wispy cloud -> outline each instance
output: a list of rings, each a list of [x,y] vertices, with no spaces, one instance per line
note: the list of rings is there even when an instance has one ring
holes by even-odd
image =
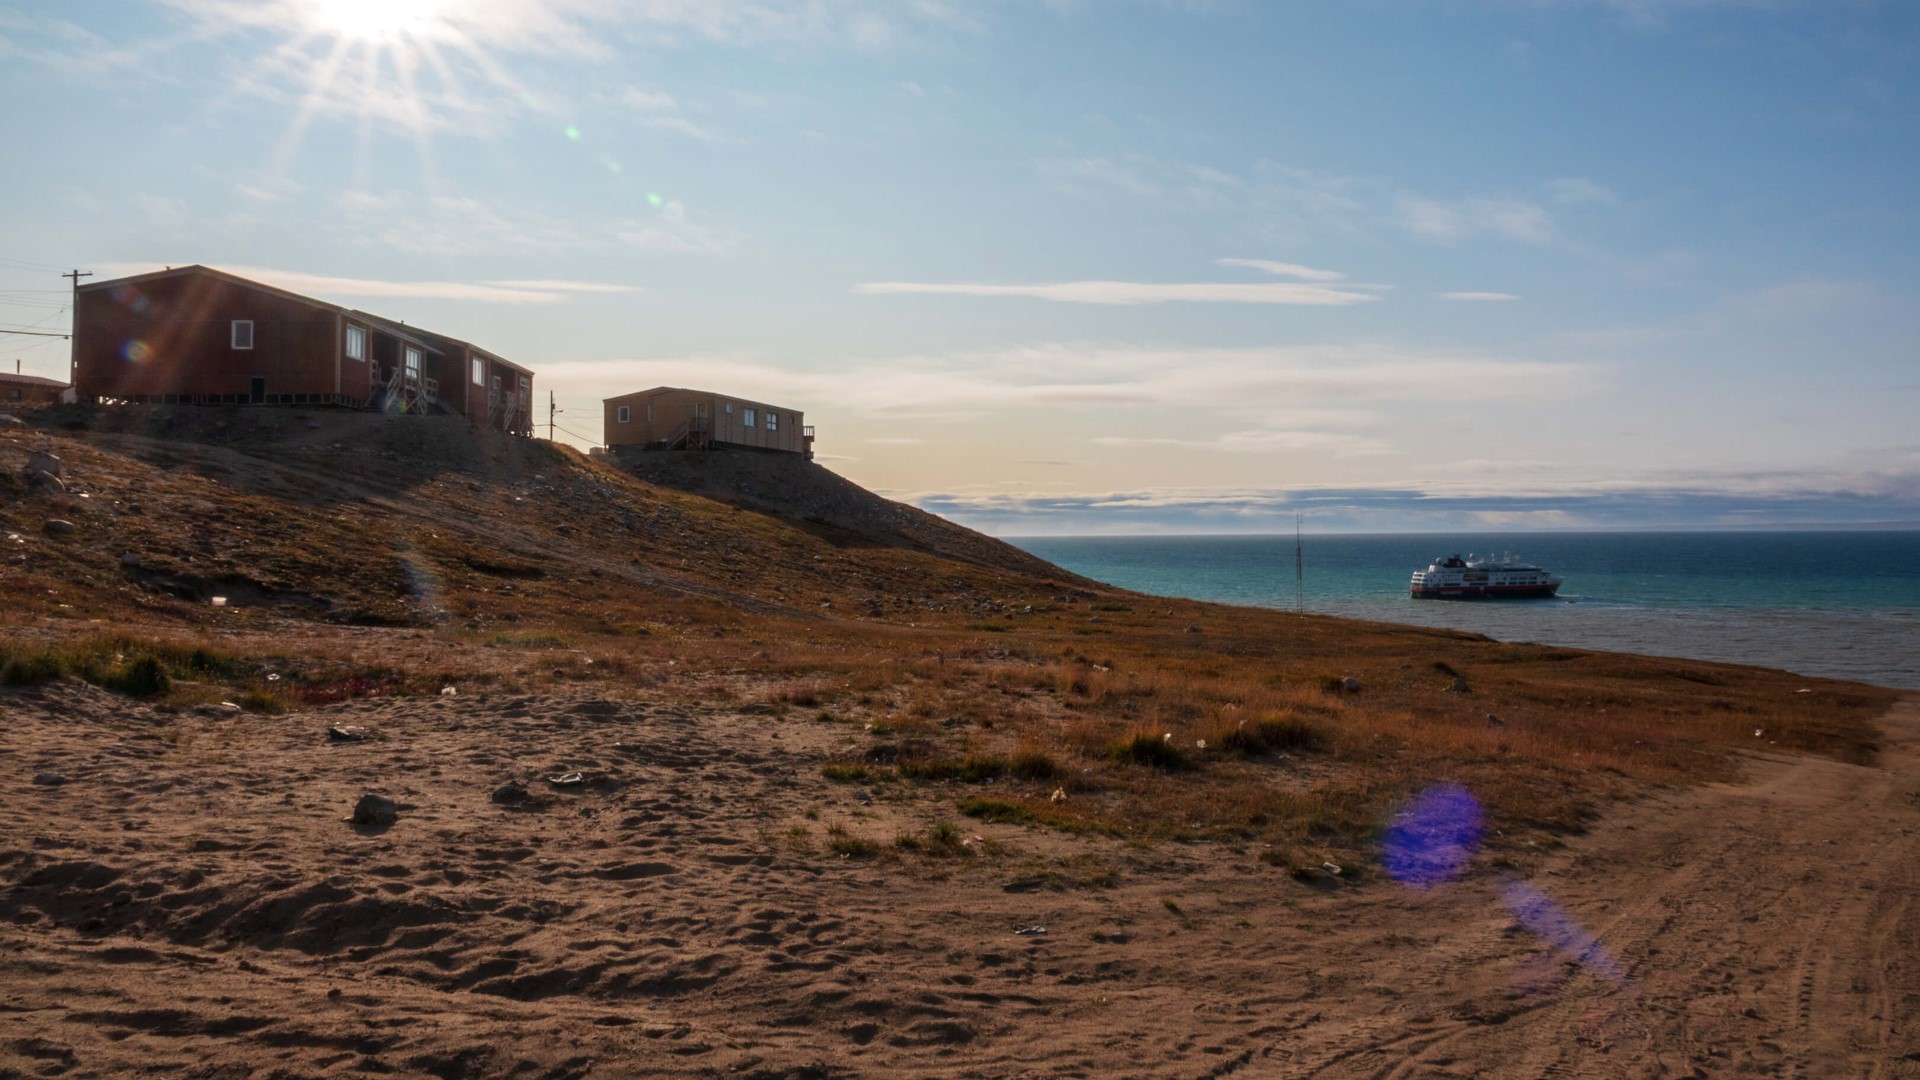
[[[640,287],[630,285],[562,280],[541,280],[491,281],[485,284],[515,289],[581,293],[637,293],[643,291]]]
[[[634,292],[634,287],[598,283],[563,281],[492,282],[410,281],[335,276],[275,268],[222,264],[218,269],[270,285],[323,299],[379,297],[470,301],[511,304],[535,304],[561,302],[570,293]],[[126,276],[162,269],[154,264],[128,263],[103,264],[102,273],[112,276]]]
[[[1162,283],[1109,281],[1083,281],[1035,284],[933,283],[881,282],[856,285],[855,292],[872,295],[950,295],[988,297],[1020,297],[1070,303],[1110,305],[1133,305],[1178,302],[1343,306],[1373,301],[1376,295],[1354,289],[1295,283]]]
[[[1516,301],[1522,299],[1518,295],[1501,292],[1477,291],[1436,292],[1435,296],[1443,300],[1477,302],[1499,302]]]
[[[1539,205],[1518,198],[1503,196],[1449,200],[1403,195],[1397,201],[1400,224],[1419,237],[1445,242],[1454,242],[1480,236],[1491,236],[1534,244],[1545,243],[1554,237],[1551,217]]]
[[[719,141],[719,135],[688,118],[677,100],[669,94],[628,86],[615,96],[614,104],[629,121],[650,128],[680,133],[702,141],[713,142]]]
[[[837,409],[877,417],[957,417],[1068,405],[1084,409],[1193,407],[1202,409],[1277,410],[1267,427],[1333,429],[1365,424],[1365,414],[1352,409],[1354,402],[1413,400],[1424,402],[1575,396],[1595,389],[1603,373],[1594,367],[1472,353],[1365,345],[1216,348],[1129,346],[1088,343],[1051,343],[1003,350],[875,359],[826,370],[801,370],[730,355],[560,363],[542,366],[542,384],[588,392],[599,386],[720,383],[755,387],[771,400],[832,401]]]
[[[1314,268],[1298,264],[1261,259],[1241,258],[1223,258],[1216,260],[1217,265],[1250,268],[1276,276],[1290,277],[1303,280],[1324,282],[1341,280],[1348,276],[1340,272]]]
[[[598,220],[572,219],[525,209],[501,201],[455,196],[422,197],[409,194],[350,192],[335,200],[340,212],[323,223],[350,244],[377,244],[407,253],[453,257],[507,254],[523,255],[629,251],[656,254],[725,254],[739,242],[733,234],[706,225],[678,200],[665,200],[658,208],[642,207],[646,214]]]
[[[1572,177],[1552,180],[1547,187],[1555,202],[1576,205],[1585,204],[1607,206],[1617,205],[1620,201],[1619,196],[1605,186],[1586,178]]]

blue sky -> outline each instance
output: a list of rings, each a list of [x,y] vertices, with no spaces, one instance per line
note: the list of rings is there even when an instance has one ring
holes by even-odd
[[[1920,10],[1909,4],[1715,0],[1453,0],[1292,4],[1251,0],[810,0],[93,0],[0,3],[0,78],[9,164],[0,183],[0,327],[64,326],[58,267],[112,274],[204,262],[462,336],[534,366],[578,443],[598,439],[599,398],[662,383],[709,386],[805,409],[825,464],[861,483],[997,533],[1287,531],[1299,510],[1314,528],[1362,531],[1920,522],[1920,101]],[[65,371],[63,342],[4,335],[0,357],[43,375]]]

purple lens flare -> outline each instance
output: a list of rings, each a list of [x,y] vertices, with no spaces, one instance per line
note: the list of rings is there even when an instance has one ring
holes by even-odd
[[[1408,887],[1422,891],[1459,878],[1478,849],[1484,832],[1484,815],[1479,803],[1465,788],[1450,783],[1427,788],[1406,804],[1382,838],[1382,862],[1387,874]]]

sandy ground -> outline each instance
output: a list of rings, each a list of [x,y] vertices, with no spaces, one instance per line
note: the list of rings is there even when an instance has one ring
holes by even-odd
[[[1920,698],[1888,716],[1886,753],[1872,768],[1801,757],[1755,757],[1746,783],[1665,794],[1615,809],[1587,836],[1502,866],[1484,858],[1464,880],[1417,892],[1391,881],[1300,883],[1243,850],[1205,845],[1138,847],[959,819],[950,789],[873,802],[820,776],[822,756],[848,738],[830,724],[640,700],[501,696],[359,703],[289,716],[163,714],[80,685],[0,692],[0,1075],[11,1076],[1039,1076],[1920,1076]],[[943,816],[961,824],[971,855],[841,858],[829,846],[832,825],[882,844]],[[354,801],[373,790],[402,804],[391,826],[350,824]],[[527,781],[532,805],[490,798],[512,779]],[[367,742],[329,742],[327,724],[370,728]],[[588,782],[560,789],[542,779],[572,769]]]

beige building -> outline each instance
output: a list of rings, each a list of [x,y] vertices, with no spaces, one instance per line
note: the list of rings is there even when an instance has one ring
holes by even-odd
[[[609,448],[664,450],[720,448],[749,448],[794,453],[812,458],[813,429],[805,425],[801,411],[704,390],[659,387],[604,400],[604,441]]]

